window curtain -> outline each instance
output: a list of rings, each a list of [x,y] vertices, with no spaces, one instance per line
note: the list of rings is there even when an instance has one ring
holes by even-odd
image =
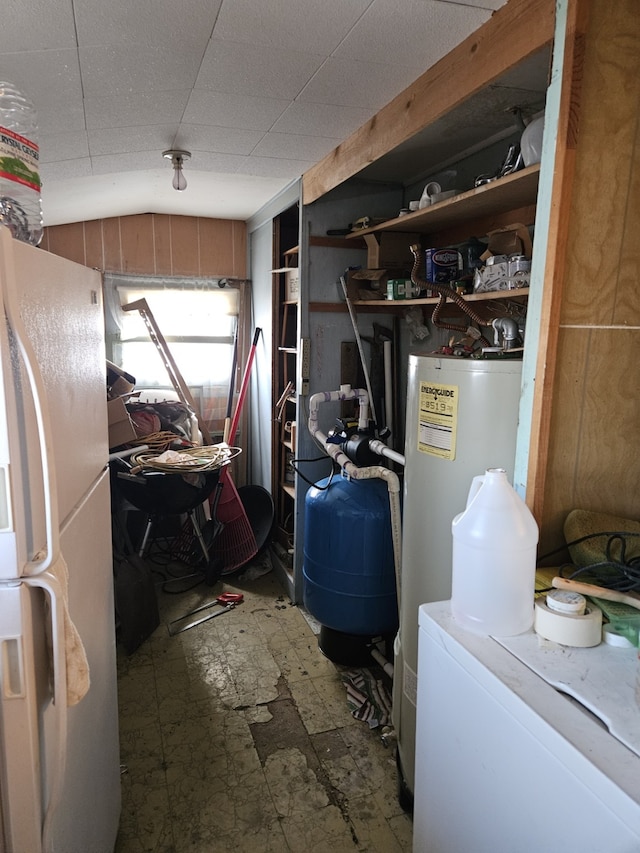
[[[104,280],[105,321],[108,358],[135,377],[135,390],[151,400],[172,397],[175,393],[161,353],[151,339],[144,322],[138,310],[123,310],[122,306],[144,299],[193,398],[214,440],[219,440],[222,434],[227,405],[235,341],[242,347],[247,281],[216,279],[130,276],[105,273]]]

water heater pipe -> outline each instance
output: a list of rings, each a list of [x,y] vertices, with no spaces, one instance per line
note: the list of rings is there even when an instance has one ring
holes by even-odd
[[[345,300],[347,306],[355,336],[364,377],[368,393],[369,404],[372,418],[376,426],[376,430],[380,426],[378,422],[372,395],[369,374],[366,361],[364,354],[360,333],[358,328],[356,316],[350,299],[348,294],[345,277],[341,275],[340,280]]]
[[[391,340],[383,340],[383,347],[384,369],[384,390],[385,410],[384,415],[385,421],[385,425],[389,431],[392,441],[395,437],[394,432],[395,425],[394,420],[393,393],[392,362],[392,344]]]
[[[341,468],[349,476],[356,480],[378,478],[385,480],[388,487],[397,600],[400,607],[401,583],[401,531],[400,486],[398,476],[391,470],[383,466],[357,467],[336,444],[328,442],[327,437],[318,426],[318,406],[323,402],[358,399],[360,408],[360,423],[367,424],[368,393],[363,389],[353,389],[348,385],[343,385],[339,391],[316,393],[309,398],[309,410],[308,429],[314,439],[320,443],[325,451]],[[374,440],[369,443],[373,451],[404,463],[404,457],[390,450],[382,442]],[[381,454],[378,445],[387,452]]]

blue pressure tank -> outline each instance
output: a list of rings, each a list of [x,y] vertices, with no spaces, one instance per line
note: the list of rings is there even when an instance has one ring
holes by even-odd
[[[325,627],[345,634],[371,637],[395,632],[398,626],[397,602],[388,489],[385,481],[378,479],[359,480],[335,477],[320,481],[307,492],[305,503],[305,523],[303,577],[303,598],[306,609]]]

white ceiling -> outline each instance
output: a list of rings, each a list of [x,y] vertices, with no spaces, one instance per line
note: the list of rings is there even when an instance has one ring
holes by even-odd
[[[39,117],[44,225],[148,212],[246,219],[354,131],[447,52],[479,27],[505,0],[181,0],[4,0],[0,33],[0,79],[12,82],[33,100]],[[182,193],[171,189],[172,168],[161,152],[177,146],[193,153],[184,170],[189,187]]]

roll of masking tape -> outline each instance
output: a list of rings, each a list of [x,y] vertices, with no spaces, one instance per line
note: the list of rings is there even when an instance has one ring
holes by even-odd
[[[586,598],[582,595],[578,593],[566,590],[557,589],[546,595],[546,603],[551,610],[558,612],[569,613],[573,615],[582,615],[586,609]]]
[[[597,608],[591,608],[587,606],[583,614],[574,614],[553,610],[543,601],[536,601],[535,605],[534,628],[539,635],[546,639],[563,645],[575,647],[590,647],[598,645],[602,639],[602,612]]]

